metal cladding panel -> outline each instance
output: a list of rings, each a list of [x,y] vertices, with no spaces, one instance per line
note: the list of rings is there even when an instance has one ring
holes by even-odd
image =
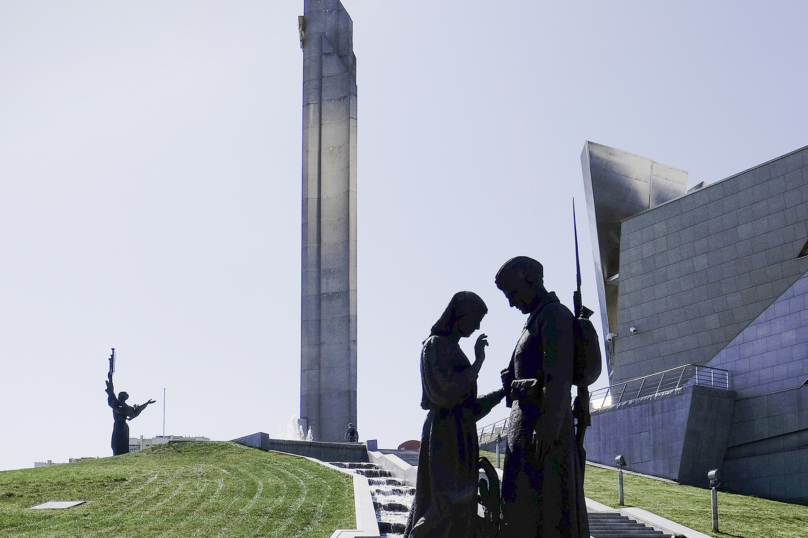
[[[653,208],[657,206],[684,195],[688,179],[688,173],[684,171],[656,162],[652,162],[651,187],[649,195],[649,208]]]
[[[738,335],[707,364],[711,367],[732,371],[732,386],[741,398],[748,398],[800,388],[808,377],[808,271],[784,293]],[[733,421],[737,422],[745,415],[743,420],[752,421],[761,417],[750,412],[738,414]],[[783,413],[788,406],[777,406],[776,415]],[[750,421],[749,431],[743,434],[748,437],[753,429]],[[752,440],[745,436],[743,441],[748,442]]]
[[[685,194],[688,173],[641,156],[591,142],[586,142],[581,157],[584,182],[596,270],[604,336],[617,332],[617,304],[619,280],[621,224],[623,220]],[[611,376],[614,359],[611,347],[606,345],[607,365]]]
[[[750,353],[758,361],[744,382],[742,390],[754,390],[755,385],[775,385],[788,377],[787,369],[797,367],[778,363],[783,357],[768,353],[797,333],[772,329],[770,334],[758,335],[757,326],[746,329],[808,271],[808,258],[798,258],[808,234],[808,149],[803,148],[739,174],[707,186],[623,221],[621,229],[617,337],[614,346],[613,383],[688,364],[705,365],[726,348],[728,353]],[[746,376],[747,372],[733,371],[733,376]],[[744,331],[742,344],[735,340]],[[799,299],[788,302],[790,310]],[[739,363],[746,369],[748,361]]]
[[[588,177],[591,182],[592,204],[596,225],[602,271],[603,277],[607,279],[619,273],[620,234],[622,221],[637,214],[685,194],[688,176],[687,172],[656,162],[650,159],[598,144],[587,142],[583,151],[588,155]]]

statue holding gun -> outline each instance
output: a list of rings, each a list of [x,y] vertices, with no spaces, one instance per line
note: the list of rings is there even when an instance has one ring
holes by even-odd
[[[112,347],[112,353],[109,359],[110,365],[108,376],[106,383],[106,391],[108,395],[108,404],[113,409],[114,425],[111,443],[113,455],[125,454],[129,452],[129,429],[127,421],[135,418],[150,404],[156,403],[152,398],[144,404],[132,406],[125,403],[129,396],[126,392],[122,391],[116,397],[114,392],[113,379],[113,374],[115,370],[115,349]]]

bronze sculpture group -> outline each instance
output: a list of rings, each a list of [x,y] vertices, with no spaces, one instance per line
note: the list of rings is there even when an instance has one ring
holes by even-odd
[[[501,373],[502,388],[480,397],[477,392],[477,380],[486,355],[487,334],[479,334],[474,346],[475,360],[471,363],[459,346],[460,339],[469,337],[478,329],[489,308],[477,294],[464,290],[455,294],[423,343],[420,363],[422,386],[421,407],[428,411],[422,432],[415,496],[404,533],[406,538],[589,538],[589,531],[583,484],[585,464],[583,437],[590,418],[587,387],[600,375],[601,361],[597,335],[588,319],[592,312],[581,305],[579,272],[578,289],[574,296],[574,314],[544,287],[542,264],[526,256],[508,260],[496,274],[495,283],[511,305],[528,317],[508,365]],[[511,409],[502,482],[486,458],[480,458],[476,423],[504,399]],[[112,449],[114,455],[129,453],[129,430],[127,421],[136,418],[153,400],[134,406],[127,405],[128,393],[115,394],[112,380],[115,354],[113,348],[106,390],[114,418]],[[345,440],[356,443],[359,434],[350,423]],[[571,387],[578,386],[578,395],[573,406]],[[484,506],[484,517],[478,517],[478,503]],[[480,479],[481,470],[488,479]]]
[[[586,387],[600,374],[600,354],[594,329],[588,319],[591,312],[580,304],[580,284],[575,296],[575,315],[544,287],[542,264],[528,257],[517,257],[503,264],[494,281],[512,306],[529,316],[507,368],[501,372],[502,388],[484,396],[477,396],[477,378],[485,358],[486,334],[477,337],[473,364],[457,345],[460,338],[468,337],[479,328],[487,307],[480,297],[469,291],[456,293],[424,343],[421,356],[422,406],[428,413],[422,433],[415,497],[404,534],[409,538],[550,538],[589,538],[589,532],[583,485],[584,466],[583,435],[588,423],[588,393]],[[495,498],[500,486],[487,460],[479,457],[476,423],[504,398],[511,411],[500,499]],[[485,506],[486,518],[477,518],[478,501]],[[579,387],[574,409],[571,394],[573,384]],[[478,480],[481,467],[490,480]]]

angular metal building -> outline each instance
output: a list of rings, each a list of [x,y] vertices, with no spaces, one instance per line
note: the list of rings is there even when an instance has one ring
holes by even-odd
[[[808,147],[798,150],[712,184],[685,191],[687,173],[626,152],[587,142],[581,156],[598,277],[598,281],[609,360],[610,387],[592,395],[597,406],[585,444],[589,460],[612,465],[615,455],[623,453],[631,470],[707,487],[707,471],[722,468],[725,486],[734,491],[785,500],[808,502]]]
[[[357,104],[356,63],[352,40],[353,22],[339,0],[304,0],[304,16],[299,18],[300,41],[303,52],[303,109],[301,327],[301,379],[300,420],[304,431],[309,427],[317,441],[342,441],[348,423],[357,424],[357,207],[357,142]]]
[[[616,334],[617,328],[617,301],[619,285],[620,238],[622,220],[681,196],[685,193],[688,176],[687,172],[656,162],[650,159],[587,141],[581,157],[593,252],[596,268],[598,292],[601,312],[608,313],[602,318],[604,335]],[[613,367],[612,346],[607,344],[607,366],[610,379]]]

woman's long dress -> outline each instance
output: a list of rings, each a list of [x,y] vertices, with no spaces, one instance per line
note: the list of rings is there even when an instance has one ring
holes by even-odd
[[[137,405],[133,407],[120,400],[111,392],[108,396],[108,403],[113,411],[114,424],[111,442],[111,447],[113,451],[113,455],[129,454],[129,427],[127,421],[136,418],[148,404]]]
[[[111,446],[113,451],[113,455],[127,454],[129,451],[129,428],[127,422],[127,407],[125,404],[117,408],[113,408],[114,421],[114,425],[111,442]]]
[[[446,337],[432,335],[425,341],[421,356],[422,407],[429,411],[423,427],[417,477],[416,493],[404,535],[410,538],[467,538],[471,536],[477,517],[477,497],[479,449],[475,422],[485,416],[504,396],[501,390],[477,399],[477,375],[459,345]]]

